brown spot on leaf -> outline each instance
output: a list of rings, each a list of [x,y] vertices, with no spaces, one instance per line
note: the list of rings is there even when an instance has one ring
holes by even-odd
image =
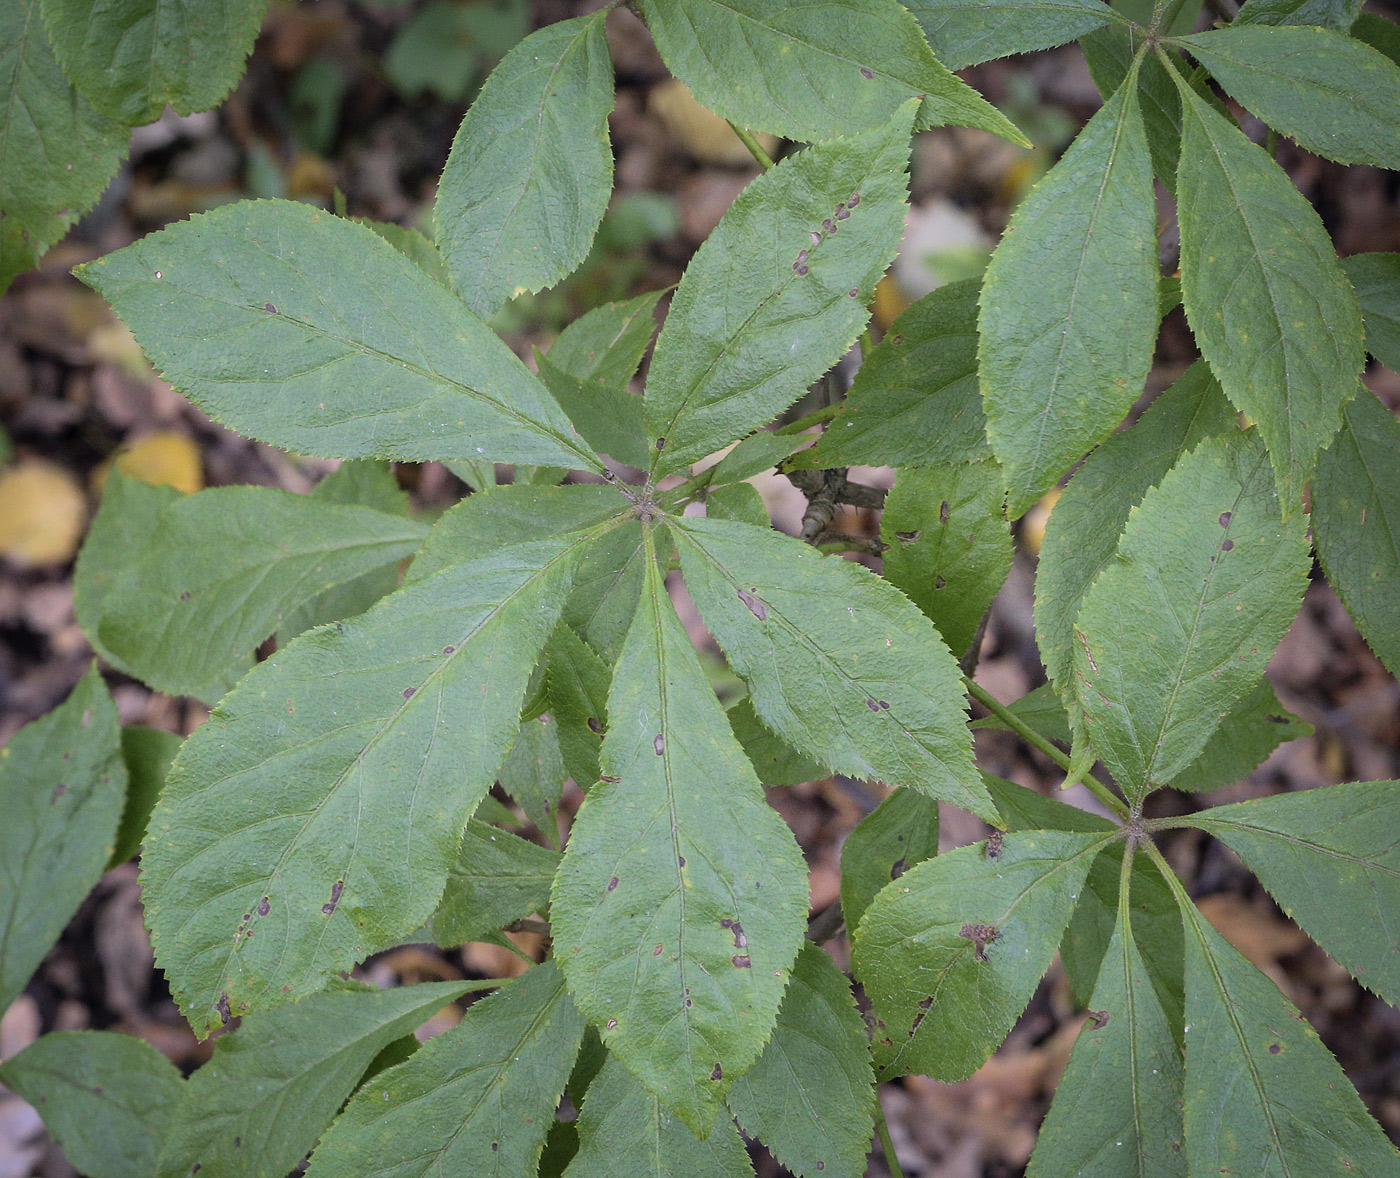
[[[767,617],[766,605],[752,594],[740,589],[738,593],[738,597],[754,616],[760,621],[765,621]]]
[[[709,1076],[712,1081],[718,1081],[722,1079],[722,1066],[717,1062]]]
[[[186,590],[179,593],[179,601],[188,601],[191,597],[190,591]]]
[[[735,968],[746,969],[751,968],[751,959],[749,955],[745,954],[736,954],[731,959],[732,964]]]
[[[225,991],[221,991],[216,1006],[216,1010],[221,1020],[221,1024],[226,1025],[230,1022],[232,1017],[229,998]]]
[[[849,297],[853,298],[857,298],[859,294],[858,288],[851,288],[847,293]]]
[[[890,871],[890,879],[893,880],[898,878],[908,871],[909,865],[907,858],[901,857],[892,864]]]
[[[266,302],[264,308],[266,312],[273,314],[277,314],[277,308],[270,302]]]
[[[450,655],[455,653],[456,648],[452,645],[443,646],[442,653],[445,655]]]
[[[974,959],[983,962],[987,961],[986,947],[1001,937],[998,931],[994,926],[984,923],[964,923],[961,927],[958,935],[963,938],[975,942]]]
[[[940,502],[939,513],[939,520],[940,524],[947,524],[950,510],[950,504],[946,499]]]
[[[653,947],[652,954],[654,956],[660,956],[663,951],[663,944],[658,944]]]
[[[338,880],[332,885],[329,903],[322,906],[322,912],[327,915],[333,914],[343,891],[344,885],[344,880]]]
[[[686,860],[684,856],[678,856],[678,866],[683,869],[686,865]]]
[[[69,788],[66,783],[58,782],[54,787],[51,793],[50,804],[56,802],[68,792]]]
[[[874,75],[872,70],[866,67],[860,67],[859,71],[862,77],[869,80],[873,79]]]
[[[619,784],[621,780],[620,777],[608,775],[600,775],[600,781],[611,784]]]
[[[403,698],[407,700],[412,698],[416,692],[416,689],[412,687],[403,689],[402,694]]]
[[[1099,1011],[1090,1010],[1086,1013],[1092,1025],[1091,1030],[1100,1030],[1110,1022],[1110,1015],[1107,1010]]]
[[[1223,527],[1228,527],[1232,518],[1232,512],[1227,510],[1221,513],[1219,517],[1219,524]]]
[[[1268,1050],[1271,1055],[1276,1055],[1281,1052],[1282,1048],[1280,1043],[1274,1043],[1269,1045]]]
[[[861,197],[859,191],[855,191],[847,201],[848,207],[852,208],[856,207],[860,203]]]
[[[609,893],[615,890],[619,883],[619,878],[616,876],[612,876],[609,882],[606,889]]]
[[[879,703],[873,698],[868,698],[866,702],[869,709],[873,711],[879,711]]]
[[[663,450],[665,445],[665,437],[657,437],[655,444],[655,449],[659,451]]]
[[[1231,539],[1227,538],[1222,542],[1221,547],[1222,550],[1227,552],[1232,550],[1236,543]]]
[[[653,745],[656,756],[664,756],[665,746],[664,738],[662,734],[657,734],[654,739]]]
[[[908,543],[918,540],[922,534],[921,530],[903,531],[896,532],[896,538],[902,542]]]
[[[1002,853],[1003,841],[1003,835],[1001,831],[995,830],[989,836],[986,847],[986,855],[988,859],[994,860],[999,859]]]
[[[260,899],[256,909],[257,913],[260,917],[264,917],[268,915],[270,911],[270,897],[265,896]]]
[[[822,221],[821,228],[823,233],[831,233],[835,227],[834,221],[830,218],[826,218]]]
[[[945,587],[947,583],[945,578],[939,573],[935,578],[935,590],[940,590]]]
[[[615,1030],[618,1025],[618,1020],[615,1018],[610,1018],[606,1024],[606,1030]]]
[[[879,709],[886,711],[890,710],[891,706],[888,701],[882,699],[882,700],[877,701]]]
[[[586,722],[589,729],[596,734],[602,735],[604,731],[604,726],[599,718],[589,716]]]

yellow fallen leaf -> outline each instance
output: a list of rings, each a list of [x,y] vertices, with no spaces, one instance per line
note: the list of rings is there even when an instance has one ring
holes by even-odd
[[[0,474],[0,555],[22,567],[66,562],[76,551],[86,517],[86,500],[78,481],[62,467],[39,460],[27,460]]]
[[[740,166],[753,163],[753,157],[726,121],[698,102],[685,84],[677,79],[670,79],[653,88],[649,97],[650,109],[664,124],[671,138],[686,149],[697,161],[724,166]],[[770,157],[777,148],[778,140],[771,135],[760,133],[754,136]]]
[[[1020,534],[1021,542],[1032,555],[1038,556],[1042,545],[1049,516],[1061,493],[1060,488],[1054,488],[1045,494],[1023,517]]]
[[[159,431],[142,437],[119,451],[113,462],[122,474],[153,485],[169,485],[189,495],[200,490],[205,486],[199,449],[186,434],[175,431]],[[93,478],[99,493],[105,485],[109,463],[100,467]]]

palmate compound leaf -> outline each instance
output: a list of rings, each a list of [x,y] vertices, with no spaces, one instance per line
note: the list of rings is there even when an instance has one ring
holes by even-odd
[[[42,21],[39,0],[12,0],[0,7],[0,183],[0,294],[16,275],[36,265],[44,253],[95,202],[117,170],[129,140],[128,129],[96,111],[62,72]]]
[[[266,0],[124,0],[120,3],[91,3],[86,0],[43,0],[44,20],[63,68],[97,109],[122,123],[137,125],[154,121],[169,103],[185,115],[217,106],[240,78],[266,10]]]
[[[1341,408],[1355,395],[1363,362],[1361,318],[1357,302],[1319,217],[1281,169],[1234,124],[1178,78],[1183,105],[1183,143],[1177,189],[1181,235],[1182,294],[1187,317],[1204,356],[1231,402],[1257,424],[1271,455],[1285,514],[1292,515],[1316,466],[1318,451],[1329,443],[1339,427]]]
[[[931,623],[893,586],[862,567],[834,556],[828,557],[784,534],[728,520],[685,518],[674,525],[687,588],[735,671],[747,681],[758,718],[793,746],[839,773],[908,787],[968,809],[997,825],[1001,821],[973,765],[958,667]]]
[[[1187,1158],[1183,1151],[1182,1064],[1180,1049],[1135,940],[1130,917],[1133,909],[1128,886],[1132,871],[1121,872],[1116,921],[1083,1025],[1043,1126],[1027,1171],[1029,1178],[1187,1178]]]
[[[730,1090],[728,1104],[746,1134],[762,1141],[774,1158],[800,1178],[862,1178],[872,1131],[876,1090],[865,1026],[855,1006],[849,983],[828,955],[816,944],[806,943],[798,955],[772,1037],[758,1061]]]
[[[299,202],[248,200],[178,223],[81,268],[80,277],[110,301],[164,376],[216,420],[251,437],[297,451],[327,457],[381,457],[409,460],[479,459],[602,470],[555,400],[506,345],[453,295],[371,230]]]
[[[475,313],[488,318],[516,293],[539,290],[562,279],[583,261],[607,206],[612,187],[613,157],[606,123],[614,102],[613,69],[604,32],[606,10],[545,26],[521,40],[492,71],[459,128],[440,182],[434,216],[439,246],[457,292]]]
[[[0,1012],[19,995],[88,892],[101,876],[112,852],[123,805],[127,776],[121,753],[117,711],[97,669],[93,665],[60,707],[17,731],[0,751],[0,805],[5,816],[0,830],[0,962]]]
[[[1151,163],[1137,96],[1137,68],[1132,68],[1119,90],[1090,121],[1062,159],[1017,208],[989,266],[982,288],[979,327],[980,380],[991,446],[1004,468],[1009,516],[1018,517],[1091,448],[1108,436],[1140,395],[1149,370],[1158,326],[1158,257]]]
[[[1400,421],[1374,396],[1365,390],[1343,410],[1343,429],[1330,448],[1320,456],[1318,473],[1312,488],[1313,507],[1312,524],[1318,554],[1331,584],[1342,599],[1372,649],[1393,674],[1400,674],[1400,635],[1394,623],[1400,612],[1400,485],[1394,475],[1396,456],[1400,451]]]
[[[1161,393],[1134,426],[1106,440],[1082,465],[1056,502],[1047,522],[1036,573],[1035,612],[1037,643],[1048,674],[1061,693],[1072,696],[1073,626],[1087,591],[1101,571],[1110,564],[1129,514],[1180,459],[1193,450],[1204,438],[1236,429],[1236,415],[1204,361],[1197,361],[1177,382]]]
[[[807,142],[854,134],[886,121],[908,98],[922,98],[917,129],[952,123],[992,132],[1024,147],[1030,144],[1002,114],[936,60],[914,17],[896,0],[643,0],[642,10],[664,61],[704,105],[737,124]]]
[[[847,929],[855,930],[865,911],[878,893],[919,863],[936,855],[938,850],[939,814],[937,801],[913,790],[900,788],[895,790],[857,824],[841,846],[841,903]]]
[[[875,286],[896,252],[904,225],[910,131],[917,103],[909,101],[883,127],[816,145],[783,160],[744,189],[692,259],[675,295],[651,363],[645,402],[654,477],[686,470],[688,465],[773,419],[843,356],[866,322]]]
[[[195,1031],[203,1035],[229,1016],[288,1002],[321,988],[328,977],[412,931],[432,913],[457,852],[461,828],[491,785],[519,724],[521,702],[533,665],[563,606],[574,568],[596,529],[477,554],[392,594],[359,617],[309,632],[255,668],[183,747],[149,827],[142,869],[148,918],[158,959]]]
[[[994,5],[977,0],[910,0],[908,6],[921,26],[937,59],[950,69],[957,70],[1003,56],[1049,48],[1078,38],[1116,19],[1114,11],[1099,0],[1002,0]]]
[[[303,603],[333,587],[413,554],[428,531],[424,524],[369,508],[342,505],[266,487],[241,486],[210,489],[174,502],[162,512],[144,554],[116,580],[104,601],[99,629],[104,645],[138,676],[161,691],[189,695],[247,662],[254,649]]]
[[[872,1001],[876,1018],[874,1045],[877,1073],[883,1078],[918,1072],[947,1082],[966,1078],[992,1054],[1025,1008],[1055,952],[1094,858],[1114,837],[1113,832],[1070,832],[1042,830],[1004,834],[999,851],[989,855],[986,842],[960,848],[919,864],[880,893],[867,910],[853,941],[853,969]]]
[[[145,1170],[140,1178],[189,1178],[190,1173],[237,1174],[242,1178],[282,1178],[297,1167],[382,1049],[415,1029],[469,988],[468,983],[442,982],[380,990],[350,981],[277,1010],[247,1016],[235,1031],[216,1040],[213,1057],[190,1076],[175,1106],[158,1167]]]
[[[40,1111],[50,1136],[63,1149],[66,1160],[92,1178],[150,1178],[183,1086],[178,1070],[156,1049],[136,1036],[104,1031],[68,1031],[45,1034],[0,1067],[0,1081]]]
[[[467,1009],[458,1025],[434,1038],[406,1061],[372,1078],[356,1094],[313,1153],[308,1178],[416,1178],[452,1174],[484,1178],[511,1178],[534,1174],[546,1136],[578,1053],[585,1025],[566,992],[562,975],[553,961],[546,961]]]
[[[966,280],[941,287],[913,303],[896,321],[860,367],[845,400],[815,447],[793,459],[792,466],[820,468],[859,463],[905,467],[969,461],[990,454],[985,437],[986,425],[977,378],[977,327],[979,282]]]
[[[933,621],[950,649],[959,656],[968,649],[977,634],[979,623],[1006,580],[1014,560],[1014,545],[1004,509],[1005,496],[1000,465],[990,458],[982,461],[903,469],[887,497],[880,519],[884,576],[904,592]]]
[[[1182,38],[1176,43],[1186,48],[1236,100],[1271,126],[1315,154],[1347,164],[1368,164],[1388,169],[1400,169],[1400,122],[1394,115],[1400,107],[1400,67],[1375,49],[1340,32],[1318,28],[1251,26],[1217,29]]]
[[[1292,919],[1366,986],[1392,1004],[1400,1003],[1400,934],[1395,917],[1400,911],[1400,781],[1341,784],[1216,807],[1193,817],[1192,822],[1221,840],[1241,857]]]
[[[801,856],[791,832],[765,801],[758,779],[739,746],[669,599],[651,552],[653,539],[647,532],[646,588],[614,672],[598,783],[591,787],[576,819],[554,887],[552,913],[555,949],[579,1007],[600,1030],[606,1047],[696,1135],[709,1135],[730,1084],[756,1060],[770,1034],[801,938],[808,889]]]
[[[1173,879],[1185,926],[1186,968],[1185,1126],[1187,1155],[1192,1174],[1247,1173],[1265,1178],[1297,1178],[1302,1175],[1352,1174],[1388,1178],[1400,1171],[1400,1154],[1368,1114],[1357,1093],[1312,1027],[1272,982],[1235,950],[1205,919]]]
[[[1171,780],[1199,756],[1223,717],[1256,686],[1300,603],[1311,561],[1302,517],[1282,520],[1265,449],[1254,431],[1209,438],[1171,470],[1131,514],[1114,562],[1101,573],[1086,596],[1075,625],[1074,690],[1084,732],[1128,796],[1133,801]]]
[[[753,1168],[728,1108],[720,1107],[703,1140],[699,1138],[659,1100],[634,1079],[620,1061],[612,1057],[589,1086],[578,1120],[579,1150],[564,1173],[567,1178],[753,1178]]]

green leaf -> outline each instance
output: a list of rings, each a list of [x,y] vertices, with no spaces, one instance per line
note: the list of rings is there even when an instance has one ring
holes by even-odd
[[[1025,147],[1030,144],[1005,117],[935,59],[913,16],[894,0],[643,0],[642,12],[668,68],[687,84],[701,103],[739,125],[807,142],[852,134],[886,122],[909,98],[921,98],[917,130],[950,123],[991,131]]]
[[[859,369],[839,413],[827,427],[816,447],[794,459],[793,466],[818,468],[858,463],[904,467],[971,461],[990,453],[985,439],[985,422],[977,376],[977,326],[979,282],[967,280],[941,287],[913,303],[896,321]]]
[[[904,225],[910,128],[915,106],[909,102],[882,128],[815,146],[786,159],[753,181],[738,197],[690,262],[672,303],[649,369],[645,416],[653,447],[653,477],[675,472],[774,418],[843,356],[868,319],[867,307],[878,281],[897,250]]]
[[[117,170],[128,144],[128,130],[95,111],[61,71],[41,20],[39,0],[11,0],[0,8],[0,163],[0,294],[16,275],[36,265],[42,256],[97,200]]]
[[[1400,489],[1394,476],[1396,455],[1400,452],[1400,421],[1370,393],[1364,393],[1343,409],[1343,429],[1331,448],[1320,456],[1318,475],[1314,481],[1312,525],[1318,553],[1331,585],[1336,589],[1368,643],[1392,673],[1400,674],[1400,637],[1394,621],[1400,614]]]
[[[133,0],[95,6],[82,0],[42,0],[44,21],[63,69],[96,108],[117,121],[133,126],[154,121],[169,103],[183,115],[217,106],[239,80],[263,19],[266,0]]]
[[[375,1077],[357,1092],[313,1154],[308,1178],[421,1178],[426,1175],[470,1174],[477,1178],[499,1178],[534,1173],[544,1141],[579,1048],[585,1025],[565,991],[563,978],[553,962],[545,962],[469,1008],[458,1026],[433,1038],[404,1063]]]
[[[760,1139],[777,1161],[800,1178],[860,1178],[864,1174],[875,1105],[874,1079],[864,1023],[855,1007],[848,982],[824,951],[810,942],[800,951],[772,1038],[757,1062],[731,1089],[727,1102],[747,1135]]]
[[[483,553],[396,592],[359,617],[305,634],[254,669],[185,744],[149,827],[142,879],[157,958],[198,1034],[232,1015],[277,1005],[322,988],[325,979],[413,931],[432,913],[447,877],[467,818],[490,787],[515,733],[529,673],[558,615],[587,532]]]
[[[1061,160],[1017,207],[981,286],[980,378],[991,446],[1004,467],[1009,516],[1020,516],[1092,447],[1106,438],[1141,394],[1151,363],[1159,323],[1156,212],[1152,192],[1152,167],[1137,98],[1137,71],[1131,70],[1122,87],[1090,121]]]
[[[770,527],[771,521],[769,511],[760,493],[752,484],[741,482],[721,486],[708,490],[705,496],[706,514],[711,518],[733,520],[764,528]]]
[[[1132,428],[1109,438],[1087,459],[1055,503],[1047,521],[1036,574],[1035,617],[1038,646],[1048,675],[1063,694],[1072,693],[1073,627],[1085,595],[1096,578],[1111,562],[1130,513],[1179,460],[1196,448],[1204,438],[1236,430],[1236,415],[1204,361],[1199,361],[1156,399]]]
[[[1147,855],[1136,855],[1131,868],[1131,916],[1136,949],[1141,954],[1161,1008],[1165,1011],[1174,1036],[1179,1039],[1184,1003],[1183,951],[1181,917],[1169,886]],[[1125,843],[1112,845],[1096,859],[1060,945],[1061,959],[1074,996],[1088,1007],[1094,1007],[1093,992],[1110,949],[1119,917],[1120,881]]]
[[[183,221],[81,268],[80,277],[111,302],[163,375],[216,420],[249,436],[300,452],[341,458],[478,459],[601,469],[547,390],[494,334],[452,295],[371,230],[298,202],[248,200]]]
[[[400,576],[399,563],[387,564],[319,594],[296,609],[282,622],[277,635],[279,646],[308,629],[360,613],[398,587]],[[371,508],[405,518],[410,515],[409,495],[400,488],[390,464],[379,460],[358,460],[343,463],[313,487],[309,496],[331,503]]]
[[[46,1034],[0,1067],[0,1080],[40,1111],[48,1131],[72,1165],[93,1178],[149,1178],[154,1173],[158,1153],[183,1086],[178,1070],[154,1047],[132,1035],[97,1031],[66,1031]]]
[[[645,575],[646,557],[641,523],[630,519],[602,538],[586,556],[574,580],[574,591],[565,607],[563,618],[601,657],[610,662],[616,660],[637,610]]]
[[[1086,595],[1075,626],[1074,689],[1085,732],[1132,802],[1170,781],[1198,757],[1225,715],[1255,687],[1299,606],[1311,563],[1303,519],[1282,522],[1264,447],[1252,432],[1207,439],[1150,491],[1130,517],[1113,564],[1106,568]]]
[[[777,532],[730,521],[686,518],[674,524],[686,586],[735,671],[748,682],[758,718],[796,748],[842,774],[907,786],[972,810],[995,824],[998,817],[972,764],[958,667],[932,625],[892,585],[858,565],[834,556],[825,557],[800,541]]]
[[[560,860],[559,853],[474,819],[467,824],[459,854],[449,872],[445,889],[429,924],[434,940],[447,947],[478,940],[512,921],[548,909],[550,888]]]
[[[1385,781],[1336,785],[1216,807],[1193,817],[1192,823],[1216,836],[1240,856],[1292,919],[1369,988],[1393,1005],[1400,1001],[1400,933],[1393,918],[1400,905],[1400,782]]]
[[[984,843],[959,848],[917,865],[874,899],[855,934],[852,966],[874,1005],[876,1073],[883,1078],[918,1072],[947,1082],[966,1078],[990,1056],[1022,1013],[1051,960],[1094,858],[1113,834],[1035,831],[1006,834],[994,859]]]
[[[1358,297],[1364,321],[1366,350],[1378,360],[1393,370],[1400,371],[1400,253],[1366,253],[1342,259],[1342,266]]]
[[[937,802],[910,789],[896,789],[855,826],[841,847],[841,902],[847,928],[854,931],[876,894],[903,875],[912,867],[935,856],[938,850],[939,816]]]
[[[1079,832],[1114,832],[1117,824],[1109,820],[983,771],[982,777],[1002,816],[1007,831],[1057,830]]]
[[[911,0],[909,6],[922,28],[937,59],[954,71],[1003,56],[1050,48],[1078,38],[1110,22],[1114,11],[1098,0],[1006,0],[992,5],[982,0]]]
[[[971,645],[981,620],[1010,573],[1015,549],[1005,515],[1001,468],[993,459],[979,462],[902,470],[886,500],[880,522],[881,540],[888,546],[883,555],[884,576],[909,596],[934,623],[952,651],[962,654]]]
[[[549,349],[548,358],[557,368],[578,378],[623,391],[636,372],[656,332],[655,308],[665,291],[651,291],[624,301],[606,303],[586,313],[566,327]]]
[[[552,840],[557,838],[557,808],[568,773],[562,758],[556,724],[548,713],[542,713],[521,723],[515,742],[497,774],[499,784],[524,811],[531,821]]]
[[[435,244],[420,230],[368,218],[353,218],[357,222],[372,230],[409,258],[441,285],[450,288],[450,279],[443,259]]]
[[[1248,26],[1212,30],[1178,40],[1234,98],[1270,125],[1313,153],[1347,164],[1366,164],[1393,169],[1400,168],[1400,123],[1394,116],[1400,105],[1400,69],[1380,52],[1341,33],[1319,28]]]
[[[541,378],[592,447],[630,465],[645,467],[648,463],[642,400],[626,388],[657,330],[652,313],[663,292],[651,292],[625,302],[610,303],[590,311],[566,328],[544,357],[537,357]]]
[[[0,828],[0,876],[7,884],[0,892],[0,1012],[19,995],[88,892],[100,878],[113,850],[126,787],[126,770],[122,760],[116,709],[97,669],[93,665],[60,707],[20,729],[0,750],[0,810],[6,817]]]
[[[546,684],[548,704],[556,724],[559,749],[567,773],[581,789],[587,790],[598,780],[601,740],[607,724],[607,699],[612,670],[569,625],[559,625],[546,646]]]
[[[1182,1062],[1178,1044],[1152,984],[1129,922],[1130,905],[1122,902],[1090,1006],[1089,1020],[1083,1024],[1027,1169],[1028,1178],[1056,1178],[1070,1174],[1090,1178],[1187,1178],[1187,1156],[1183,1153]]]
[[[142,558],[122,572],[104,600],[99,630],[104,645],[143,680],[170,694],[189,694],[247,663],[254,651],[296,608],[314,596],[414,553],[428,531],[422,524],[368,508],[347,506],[263,486],[216,487],[175,501],[163,511]]]
[[[489,494],[473,494],[457,504],[439,518],[405,575],[405,584],[414,584],[460,562],[499,548],[528,542],[548,540],[562,533],[589,528],[619,514],[627,504],[613,488],[600,485],[539,486],[520,483],[493,489]]]
[[[750,699],[746,698],[727,712],[734,734],[754,768],[761,782],[767,786],[793,785],[804,782],[815,781],[825,777],[827,772],[821,765],[805,756],[772,732],[759,720]]]
[[[1020,720],[1048,739],[1069,745],[1072,739],[1069,717],[1063,704],[1050,683],[1045,683],[1008,705],[1007,709]],[[971,729],[990,728],[1015,731],[995,714],[973,720]]]
[[[280,1178],[296,1168],[380,1052],[468,990],[467,983],[441,982],[378,991],[359,983],[342,983],[286,1008],[246,1017],[237,1030],[216,1040],[213,1057],[190,1077],[175,1108],[167,1142],[161,1152],[159,1170],[147,1169],[142,1178],[186,1178],[193,1170],[251,1178]]]
[[[1177,165],[1181,142],[1181,103],[1173,78],[1174,69],[1179,68],[1178,55],[1167,50],[1172,66],[1170,70],[1156,55],[1150,54],[1139,61],[1138,99],[1154,171],[1171,191],[1175,190]],[[1092,80],[1105,102],[1119,90],[1136,60],[1141,41],[1134,29],[1121,27],[1107,27],[1095,31],[1082,38],[1081,43]]]
[[[1244,779],[1281,744],[1309,735],[1314,731],[1311,725],[1289,712],[1281,705],[1268,681],[1261,679],[1255,687],[1236,704],[1222,721],[1197,759],[1170,782],[1171,788],[1189,792],[1207,793]]]
[[[578,814],[554,888],[552,915],[556,948],[579,1008],[601,1030],[604,1044],[695,1133],[708,1133],[728,1087],[757,1058],[772,1028],[791,965],[802,940],[807,899],[806,873],[792,833],[765,801],[758,779],[744,757],[670,602],[654,561],[649,560],[645,593],[615,670],[608,706],[609,726],[602,747],[602,778],[590,790]]]
[[[172,733],[143,725],[130,725],[122,728],[120,735],[122,754],[128,777],[127,794],[115,841],[115,846],[108,863],[108,869],[130,860],[138,854],[151,813],[163,789],[170,766],[182,743],[182,738]]]
[[[1350,34],[1356,39],[1376,49],[1398,65],[1400,65],[1400,27],[1392,20],[1375,13],[1362,12],[1356,19],[1350,29]]]
[[[545,26],[517,44],[491,73],[459,128],[441,178],[434,215],[439,246],[458,294],[477,315],[490,316],[514,295],[553,285],[584,261],[612,190],[612,157],[607,122],[614,101],[613,70],[604,33],[605,11]]]
[[[739,482],[771,469],[789,455],[797,446],[805,444],[808,439],[802,435],[786,435],[762,431],[758,431],[737,444],[705,473],[708,486],[717,486]]]
[[[1202,351],[1230,401],[1257,423],[1271,455],[1285,512],[1291,514],[1316,466],[1317,454],[1339,428],[1341,407],[1354,395],[1363,360],[1359,309],[1319,217],[1277,164],[1182,82],[1184,137],[1178,187],[1183,298],[1188,320]]]
[[[1346,32],[1355,23],[1361,8],[1361,0],[1245,0],[1231,26],[1263,25],[1267,26],[1290,25],[1315,26]]]
[[[1221,937],[1183,894],[1179,893],[1186,933],[1186,978],[1185,1125],[1188,1156],[1193,1174],[1242,1170],[1268,1178],[1319,1174],[1394,1174],[1398,1156],[1315,1031],[1276,987]]]
[[[579,1149],[565,1174],[570,1178],[753,1178],[753,1168],[727,1108],[720,1108],[702,1141],[632,1077],[618,1059],[610,1059],[590,1087],[578,1120]]]

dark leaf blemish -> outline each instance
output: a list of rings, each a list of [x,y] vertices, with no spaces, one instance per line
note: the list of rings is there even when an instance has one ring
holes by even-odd
[[[403,698],[407,700],[412,698],[416,692],[416,689],[412,687],[408,687],[403,690],[402,694]]]
[[[608,775],[600,775],[600,781],[611,784],[619,784],[621,780],[620,777]]]
[[[751,959],[749,955],[745,954],[736,954],[731,959],[732,964],[735,968],[746,969],[751,968]]]
[[[657,756],[664,756],[665,747],[664,736],[661,734],[657,734],[653,742],[654,751]]]
[[[450,655],[455,653],[456,648],[452,645],[443,646],[442,653],[445,655]]]
[[[873,711],[878,711],[880,710],[878,702],[872,698],[868,698],[866,702],[869,709]]]
[[[327,915],[333,914],[343,891],[344,885],[344,880],[338,880],[332,885],[329,903],[322,906],[322,912]]]
[[[765,621],[767,617],[766,605],[752,594],[740,589],[738,593],[738,597],[754,616],[760,621]]]
[[[922,534],[922,529],[917,530],[896,532],[897,539],[905,543],[917,541]]]
[[[1228,527],[1232,518],[1232,512],[1228,510],[1221,513],[1219,517],[1219,524],[1223,527]]]
[[[1230,551],[1235,547],[1235,542],[1231,539],[1226,538],[1222,543],[1220,548],[1224,551]]]
[[[267,302],[264,307],[265,311],[272,314],[277,314],[277,309],[274,304]]]
[[[663,450],[665,445],[665,437],[657,437],[655,444],[655,449],[659,451]]]
[[[1099,1011],[1090,1010],[1086,1013],[1092,1025],[1090,1029],[1095,1030],[1101,1029],[1109,1023],[1110,1019],[1110,1015],[1107,1010]]]
[[[950,506],[949,501],[945,500],[940,503],[939,514],[939,520],[940,524],[947,524],[949,516]]]
[[[619,883],[619,878],[616,876],[612,876],[607,886],[607,891],[610,892],[614,891],[617,887]]]
[[[589,729],[596,734],[602,735],[604,731],[604,726],[599,718],[589,716],[586,722]]]
[[[184,601],[188,601],[191,597],[191,592],[187,590],[181,592],[179,596],[179,600]]]
[[[221,991],[216,1006],[216,1010],[221,1020],[221,1024],[226,1025],[230,1022],[232,1017],[229,999],[226,991]]]
[[[893,880],[902,876],[909,868],[909,864],[907,858],[901,857],[892,864],[890,871],[890,879]]]
[[[940,590],[945,587],[947,583],[945,578],[939,573],[935,578],[935,590]]]
[[[872,70],[866,67],[860,67],[859,71],[862,77],[868,80],[873,79],[874,75]]]
[[[1002,853],[1003,839],[1003,835],[1001,831],[993,831],[987,840],[986,851],[986,855],[988,859],[995,860],[999,859]]]
[[[265,896],[260,899],[256,909],[257,913],[260,917],[264,917],[268,915],[270,911],[270,897]]]
[[[719,1081],[723,1076],[721,1064],[716,1063],[710,1075],[710,1079],[713,1081]]]
[[[975,942],[974,959],[984,963],[987,959],[985,950],[988,945],[999,939],[1000,934],[994,926],[983,923],[964,923],[961,927],[958,935],[963,938]]]

